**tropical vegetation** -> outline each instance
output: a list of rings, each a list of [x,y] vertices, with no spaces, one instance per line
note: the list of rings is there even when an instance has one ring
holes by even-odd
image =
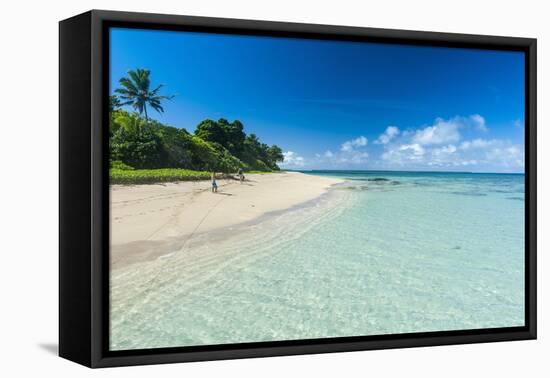
[[[210,178],[210,173],[205,171],[198,171],[183,169],[169,168],[148,170],[150,169],[137,170],[131,169],[130,170],[124,169],[110,168],[111,184],[142,184],[164,182],[181,181],[205,180]]]
[[[152,109],[159,113],[164,112],[163,101],[171,99],[175,96],[161,94],[162,84],[151,89],[150,70],[138,69],[128,71],[128,77],[121,78],[119,82],[121,86],[109,98],[109,141],[111,168],[110,173],[112,183],[148,183],[152,182],[208,179],[210,172],[233,173],[239,170],[268,172],[280,170],[277,163],[283,161],[282,149],[277,146],[264,144],[255,134],[245,134],[244,126],[239,120],[229,121],[222,118],[216,121],[209,119],[200,122],[192,133],[181,127],[173,127],[151,119],[149,112]],[[131,107],[134,111],[123,110],[124,105]]]

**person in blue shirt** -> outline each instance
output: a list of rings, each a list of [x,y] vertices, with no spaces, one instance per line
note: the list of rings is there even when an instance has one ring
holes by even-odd
[[[244,180],[244,176],[243,169],[241,168],[239,168],[238,173],[239,180],[241,184],[242,184]]]
[[[212,189],[211,189],[213,193],[217,192],[217,185],[215,175],[215,173],[212,173],[212,179],[211,181],[212,185]]]

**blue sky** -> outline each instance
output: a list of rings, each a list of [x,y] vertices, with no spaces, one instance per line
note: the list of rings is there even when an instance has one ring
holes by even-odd
[[[286,157],[281,166],[294,169],[367,169],[507,172],[524,172],[524,53],[512,52],[331,41],[124,29],[111,29],[111,91],[118,87],[118,81],[129,69],[150,68],[152,84],[165,84],[164,93],[177,95],[174,99],[165,102],[165,114],[149,113],[161,122],[192,131],[204,119],[240,119],[247,133],[256,133],[264,143],[280,145]]]

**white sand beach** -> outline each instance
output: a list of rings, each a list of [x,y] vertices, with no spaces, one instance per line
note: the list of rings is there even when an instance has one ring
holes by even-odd
[[[191,235],[226,228],[253,220],[269,212],[284,210],[319,197],[340,180],[294,172],[283,172],[270,174],[250,174],[242,184],[235,180],[218,180],[218,193],[210,192],[210,181],[186,182],[128,186],[118,185],[111,186],[111,267],[115,269],[135,262],[153,259],[166,252],[161,249],[148,247],[151,243],[176,239],[182,239]]]

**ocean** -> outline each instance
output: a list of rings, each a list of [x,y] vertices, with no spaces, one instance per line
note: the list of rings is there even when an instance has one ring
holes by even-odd
[[[198,235],[188,247],[190,251],[117,271],[111,276],[111,349],[115,350],[317,338],[524,326],[524,248],[525,178],[523,174],[444,173],[351,171],[306,171],[307,174],[345,179],[320,198],[287,211],[270,214],[257,221],[229,229],[215,235]]]

